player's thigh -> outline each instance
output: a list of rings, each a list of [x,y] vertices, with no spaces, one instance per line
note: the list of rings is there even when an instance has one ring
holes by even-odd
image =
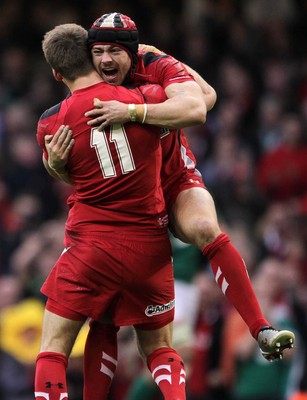
[[[147,330],[141,330],[135,327],[137,338],[138,346],[140,353],[145,359],[153,352],[157,349],[163,347],[172,347],[173,326],[173,322],[172,322],[159,329]]]
[[[42,333],[41,346],[40,351],[43,352],[47,351],[56,352],[64,354],[68,357],[70,355],[73,345],[78,334],[81,328],[85,321],[76,321],[64,318],[47,310],[45,310],[43,321]]]
[[[210,193],[204,188],[193,187],[179,193],[172,208],[171,219],[171,224],[173,228],[175,236],[185,242],[192,243],[202,249],[207,244],[214,240],[218,235],[221,232],[218,223],[217,215],[214,201]]]
[[[188,219],[193,221],[201,217],[202,218],[217,223],[217,218],[215,206],[213,199],[211,195],[207,190],[203,188],[194,187],[181,191],[178,195],[172,209],[172,217],[180,226],[184,226],[187,222],[185,221]]]

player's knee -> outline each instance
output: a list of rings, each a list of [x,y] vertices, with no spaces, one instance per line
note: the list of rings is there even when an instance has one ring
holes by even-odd
[[[198,220],[194,222],[193,231],[194,244],[201,249],[202,249],[206,246],[214,241],[221,232],[221,231],[217,222],[218,221],[201,218],[198,219]]]

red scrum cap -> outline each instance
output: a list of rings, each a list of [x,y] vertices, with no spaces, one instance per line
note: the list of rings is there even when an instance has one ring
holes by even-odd
[[[115,44],[127,50],[132,60],[134,66],[137,61],[137,56],[139,41],[139,36],[137,28],[133,20],[129,17],[120,13],[114,13],[116,12],[103,15],[94,22],[88,33],[88,44],[90,48],[95,44],[101,43],[108,44]]]

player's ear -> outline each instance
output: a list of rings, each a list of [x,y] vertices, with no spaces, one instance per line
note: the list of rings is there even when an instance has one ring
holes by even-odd
[[[58,81],[62,81],[63,79],[62,75],[54,70],[53,68],[52,71],[54,78]]]

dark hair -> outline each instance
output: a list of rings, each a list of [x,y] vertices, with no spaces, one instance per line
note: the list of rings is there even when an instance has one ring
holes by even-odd
[[[45,34],[42,43],[42,47],[45,58],[48,63],[55,71],[59,73],[65,78],[72,81],[78,77],[88,74],[93,68],[87,45],[87,31],[82,26],[75,24],[63,24],[57,26]]]

